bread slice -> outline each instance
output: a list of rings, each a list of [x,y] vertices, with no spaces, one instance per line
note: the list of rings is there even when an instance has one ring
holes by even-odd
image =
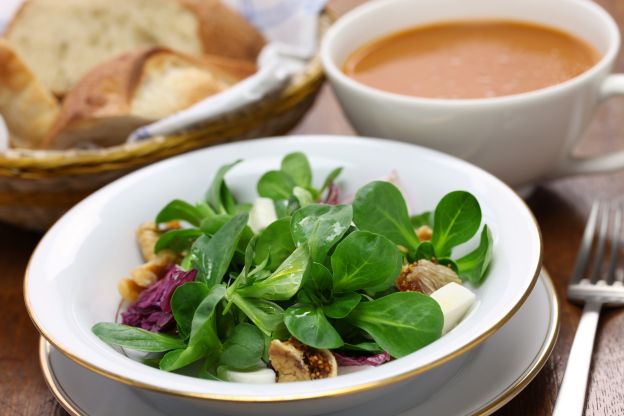
[[[142,47],[162,46],[196,56],[204,54],[214,54],[235,59],[254,61],[264,43],[263,36],[241,16],[217,0],[26,0],[10,24],[5,35],[30,67],[49,89],[59,96],[66,94],[83,76],[97,65],[123,53]]]
[[[206,97],[219,92],[238,82],[255,71],[255,66],[246,61],[235,61],[218,57],[204,57],[200,59],[162,48],[149,48],[127,53],[98,66],[80,81],[67,95],[63,103],[60,116],[44,143],[47,148],[63,149],[95,145],[105,147],[123,143],[131,132],[138,127],[184,109]]]
[[[36,77],[24,63],[9,44],[4,40],[0,39],[0,112],[4,119],[10,134],[11,147],[39,148],[55,121],[60,111],[59,105],[56,99]]]

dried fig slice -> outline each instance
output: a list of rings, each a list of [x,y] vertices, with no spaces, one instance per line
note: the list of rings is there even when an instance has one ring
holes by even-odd
[[[395,285],[399,291],[418,291],[429,295],[438,289],[444,286],[448,283],[453,282],[461,284],[461,281],[453,269],[447,266],[441,265],[425,259],[421,259],[413,263],[405,265],[396,281]]]
[[[270,343],[269,354],[271,365],[277,374],[277,381],[281,382],[302,381],[333,377],[337,376],[337,363],[332,353],[326,349],[320,349],[312,348],[292,338],[286,341],[274,340]]]

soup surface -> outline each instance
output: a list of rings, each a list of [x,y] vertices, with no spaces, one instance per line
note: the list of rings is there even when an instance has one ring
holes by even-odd
[[[349,56],[343,67],[345,73],[358,81],[375,88],[399,94],[431,98],[461,99],[494,97],[522,93],[561,83],[582,73],[594,65],[600,58],[600,54],[592,47],[580,39],[555,29],[523,22],[507,21],[458,21],[413,28],[381,38],[364,45]]]

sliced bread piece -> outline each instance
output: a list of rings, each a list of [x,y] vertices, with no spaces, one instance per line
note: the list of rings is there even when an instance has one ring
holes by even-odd
[[[8,42],[0,38],[0,110],[10,134],[10,143],[12,147],[33,148],[39,148],[53,125],[60,111],[59,105],[56,99],[37,78],[20,58]]]
[[[73,147],[97,146],[106,147],[122,143],[133,130],[143,125],[189,107],[204,98],[227,88],[254,72],[255,66],[245,61],[235,61],[217,57],[195,58],[163,48],[150,48],[124,54],[98,66],[80,81],[69,93],[63,102],[61,114],[45,142],[46,148],[65,149]]]
[[[238,59],[254,61],[264,43],[263,36],[241,16],[217,0],[26,0],[10,24],[5,35],[29,66],[49,89],[59,96],[66,94],[83,76],[97,65],[123,53],[142,47],[162,46],[192,55],[213,54]]]

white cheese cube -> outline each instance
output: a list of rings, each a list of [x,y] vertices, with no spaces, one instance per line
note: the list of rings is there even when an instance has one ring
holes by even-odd
[[[234,382],[246,383],[259,384],[267,384],[276,383],[276,374],[272,369],[268,368],[264,368],[258,370],[245,372],[241,371],[225,370],[222,375],[227,381]]]
[[[473,292],[461,285],[454,282],[451,282],[433,292],[430,296],[437,301],[441,308],[444,315],[444,324],[442,334],[444,334],[457,325],[476,300],[476,296]]]
[[[277,216],[274,204],[272,199],[260,197],[254,203],[249,213],[248,225],[254,233],[258,233],[277,220]]]

